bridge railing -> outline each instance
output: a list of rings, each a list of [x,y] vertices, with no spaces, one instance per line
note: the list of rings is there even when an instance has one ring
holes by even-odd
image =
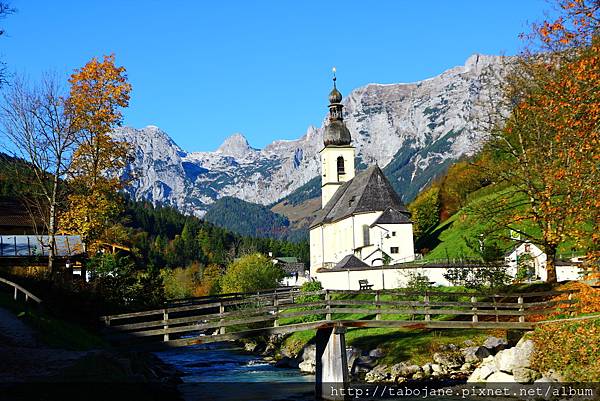
[[[13,297],[14,301],[18,301],[18,295],[20,291],[23,294],[25,302],[29,301],[30,299],[38,304],[42,304],[42,300],[21,286],[13,282],[6,279],[0,277],[0,283],[3,283],[13,288],[14,289],[13,293]]]
[[[203,304],[176,305],[154,310],[104,316],[103,320],[109,331],[110,338],[118,344],[143,343],[161,341],[170,345],[181,345],[229,340],[260,333],[285,333],[335,324],[353,327],[404,327],[408,326],[430,328],[509,328],[527,329],[534,326],[529,318],[533,315],[542,316],[561,310],[564,314],[572,312],[577,301],[573,297],[574,291],[558,291],[527,293],[497,294],[431,291],[425,293],[388,290],[370,291],[344,291],[322,290],[311,292],[280,294],[276,293],[255,295],[241,298],[206,300]],[[547,299],[567,294],[560,299]]]

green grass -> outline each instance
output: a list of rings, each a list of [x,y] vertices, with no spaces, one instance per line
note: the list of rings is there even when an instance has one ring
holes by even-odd
[[[417,250],[425,248],[430,250],[425,257],[426,260],[443,259],[469,258],[478,257],[477,252],[466,245],[465,238],[476,241],[481,233],[486,231],[488,223],[475,216],[471,210],[478,210],[478,204],[492,202],[500,197],[501,191],[507,191],[511,189],[498,189],[490,185],[475,192],[470,195],[468,204],[448,219],[431,230],[418,240],[416,246]],[[572,255],[572,249],[575,245],[575,240],[567,240],[558,247],[557,255]],[[518,227],[522,230],[529,233],[535,237],[540,237],[539,227],[530,222],[524,222]],[[504,250],[508,250],[514,246],[514,241],[502,240],[499,244]],[[497,232],[508,238],[508,229],[506,233]]]
[[[346,345],[357,347],[363,351],[369,351],[376,348],[381,348],[385,355],[380,362],[384,364],[392,364],[404,361],[409,361],[416,364],[423,364],[432,360],[433,353],[437,352],[440,346],[452,343],[462,347],[465,340],[471,340],[480,345],[490,335],[504,336],[504,332],[472,329],[419,330],[380,328],[370,328],[366,329],[356,328],[349,328],[346,334]],[[283,347],[293,354],[299,353],[303,346],[313,340],[315,336],[315,330],[294,332],[284,340]]]
[[[12,312],[20,319],[37,333],[39,340],[48,347],[82,351],[91,349],[106,348],[108,345],[101,337],[82,327],[76,324],[59,319],[31,304],[26,305],[21,302],[17,303],[13,301],[12,296],[4,292],[0,292],[0,307],[4,308]]]
[[[415,363],[424,363],[431,360],[432,355],[440,345],[452,343],[460,345],[467,339],[482,342],[490,333],[489,331],[475,330],[417,330],[390,328],[349,328],[346,337],[347,344],[358,347],[365,352],[378,347],[384,349],[386,355],[382,362],[387,364],[410,360]],[[282,347],[292,354],[298,354],[304,345],[314,340],[315,330],[308,330],[293,333],[284,340]],[[375,320],[375,314],[341,313],[334,313],[332,319],[364,320]],[[342,300],[356,300],[373,301],[375,297],[371,294],[334,294],[331,299]],[[381,320],[423,320],[425,316],[406,314],[385,314],[381,315]],[[469,301],[469,296],[431,296],[430,301]],[[404,295],[384,294],[380,297],[382,301],[397,300],[421,300],[420,298],[410,297]],[[465,287],[435,287],[436,292],[470,292]],[[280,325],[302,322],[300,318],[280,319]],[[443,320],[455,318],[455,315],[432,315],[433,320]],[[354,307],[371,309],[375,310],[375,305],[363,305]]]

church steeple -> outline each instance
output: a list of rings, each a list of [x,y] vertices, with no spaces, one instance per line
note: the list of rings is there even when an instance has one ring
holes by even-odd
[[[322,176],[322,207],[324,207],[333,196],[336,191],[343,183],[352,179],[355,175],[354,166],[355,151],[351,144],[351,135],[343,120],[343,114],[342,95],[336,85],[336,71],[334,67],[333,72],[333,88],[329,94],[329,115],[324,130],[323,139],[325,147],[321,150]]]
[[[336,70],[334,66],[333,71],[333,88],[329,95],[329,115],[327,124],[325,128],[324,137],[324,145],[347,146],[351,144],[351,137],[349,132],[343,121],[343,111],[342,113],[343,105],[341,104],[342,96],[336,86]]]

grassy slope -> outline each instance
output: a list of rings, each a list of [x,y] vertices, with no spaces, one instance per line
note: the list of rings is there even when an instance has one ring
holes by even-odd
[[[417,242],[415,249],[420,250],[427,247],[430,251],[426,256],[427,260],[437,259],[473,257],[477,256],[475,252],[466,245],[465,238],[476,240],[486,227],[486,223],[474,216],[472,210],[477,210],[478,203],[492,201],[498,197],[498,193],[494,191],[494,187],[486,187],[470,195],[470,199],[467,205],[456,213],[433,229]],[[560,246],[558,250],[558,254],[571,255],[571,249],[574,244],[573,241],[567,241]],[[539,230],[532,225],[520,227],[524,230],[537,236]],[[504,241],[500,244],[505,250],[509,250],[515,244],[509,241]],[[508,237],[509,233],[507,232],[503,235]]]

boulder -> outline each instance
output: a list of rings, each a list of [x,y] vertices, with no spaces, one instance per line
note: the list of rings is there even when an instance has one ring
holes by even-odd
[[[368,355],[369,357],[374,358],[381,358],[385,355],[382,349],[381,348],[377,348],[372,350],[368,353]]]
[[[469,363],[476,364],[483,360],[485,358],[491,355],[489,349],[483,346],[475,346],[471,347],[463,348],[462,352],[465,362]]]
[[[484,364],[479,367],[475,369],[466,382],[484,382],[491,375],[496,372],[496,367],[492,364]]]
[[[467,372],[473,370],[473,365],[470,363],[466,362],[460,367],[460,371],[465,372]]]
[[[391,374],[387,365],[378,365],[372,370],[365,374],[365,381],[370,382],[382,382],[391,381]]]
[[[522,367],[520,368],[516,368],[512,371],[514,379],[517,383],[523,384],[527,384],[532,383],[541,378],[541,374],[539,372],[529,368]]]
[[[411,378],[416,372],[421,372],[421,367],[417,365],[409,365],[403,362],[396,364],[391,367],[390,372],[393,378],[397,379],[399,377]]]
[[[425,375],[431,375],[431,374],[433,371],[430,363],[427,363],[421,367],[422,370]]]
[[[299,370],[303,373],[311,374],[315,374],[316,372],[316,364],[312,361],[302,361],[298,366]]]
[[[369,356],[359,356],[359,357],[355,359],[354,366],[354,367],[358,367],[358,366],[370,369],[374,368],[377,364],[377,359],[373,358]]]
[[[487,382],[490,383],[515,383],[514,376],[511,375],[506,373],[497,371],[493,373],[487,378]]]
[[[504,339],[499,338],[491,336],[485,339],[483,346],[485,347],[489,350],[491,354],[495,354],[499,351],[508,347],[508,342]]]
[[[437,364],[431,364],[432,374],[432,375],[437,376],[448,374],[446,369],[443,365]]]
[[[353,347],[350,347],[346,349],[347,361],[348,370],[352,373],[356,363],[357,359],[361,357],[361,350],[357,348]]]
[[[452,369],[459,368],[463,364],[463,360],[462,356],[459,352],[451,351],[446,352],[438,352],[433,354],[433,359],[437,364],[442,365],[448,368]]]
[[[515,368],[529,368],[531,363],[531,356],[534,350],[534,343],[530,340],[522,340],[514,347],[500,351],[495,357],[495,364],[498,370],[509,373],[512,373]]]
[[[302,361],[311,361],[315,364],[316,356],[316,345],[314,344],[309,344],[311,345],[306,345],[300,353]]]
[[[301,354],[302,356],[302,361],[298,366],[301,372],[305,373],[314,374],[316,371],[316,345],[312,344],[304,347],[304,348]]]
[[[412,379],[415,380],[422,380],[429,376],[424,374],[424,372],[420,371],[413,374]]]

